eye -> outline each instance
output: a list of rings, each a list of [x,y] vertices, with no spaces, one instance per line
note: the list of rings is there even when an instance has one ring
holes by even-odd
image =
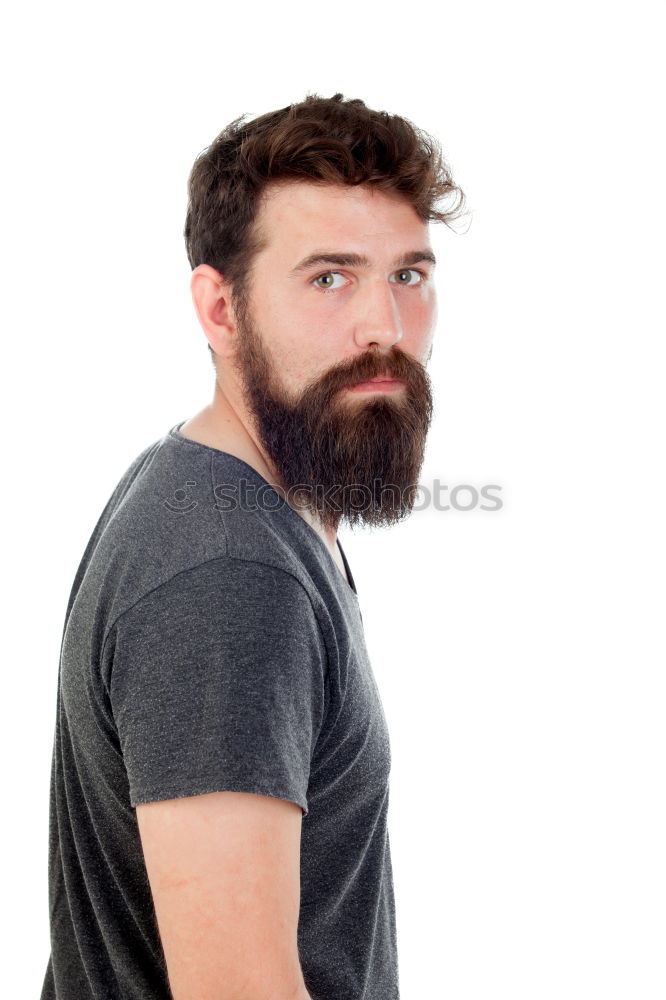
[[[324,290],[339,288],[344,285],[344,280],[343,275],[339,272],[328,271],[323,273],[314,279],[313,283],[315,286]],[[342,279],[335,285],[335,278]]]
[[[421,284],[426,278],[426,276],[423,272],[416,269],[408,268],[404,268],[395,272],[391,280],[394,280],[394,283],[402,284],[408,286],[413,286]],[[410,280],[415,277],[416,280]]]

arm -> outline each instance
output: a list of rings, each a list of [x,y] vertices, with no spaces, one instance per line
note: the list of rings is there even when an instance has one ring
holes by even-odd
[[[173,1000],[311,1000],[303,980],[297,948],[297,933],[300,899],[300,864],[301,806],[283,799],[246,792],[224,791],[136,805],[136,813]]]

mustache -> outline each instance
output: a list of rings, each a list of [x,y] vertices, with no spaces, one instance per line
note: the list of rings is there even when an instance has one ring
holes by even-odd
[[[380,354],[372,350],[350,362],[341,362],[332,367],[327,373],[307,385],[302,396],[302,401],[315,394],[318,402],[327,403],[337,393],[348,386],[380,376],[389,375],[404,382],[408,388],[422,385],[426,375],[424,365],[410,357],[398,348],[392,347],[388,353]]]

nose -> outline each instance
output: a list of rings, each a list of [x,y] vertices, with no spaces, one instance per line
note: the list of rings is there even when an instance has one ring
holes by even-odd
[[[359,290],[354,327],[355,344],[364,349],[372,344],[387,348],[400,341],[404,335],[397,303],[389,283],[384,278],[366,282],[366,286]]]

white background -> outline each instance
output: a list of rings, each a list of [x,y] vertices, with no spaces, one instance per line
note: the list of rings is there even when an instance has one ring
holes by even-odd
[[[535,2],[461,4],[255,4],[71,3],[16,5],[5,23],[3,46],[2,262],[4,538],[3,861],[3,994],[19,1000],[38,997],[49,952],[47,889],[48,794],[60,639],[69,591],[88,537],[117,480],[137,453],[211,400],[213,371],[191,303],[183,233],[187,175],[194,158],[232,118],[279,108],[310,93],[346,95],[406,116],[439,138],[472,212],[470,229],[459,235],[433,226],[441,316],[431,366],[437,410],[421,482],[501,484],[504,506],[499,512],[419,512],[395,530],[340,533],[357,582],[370,651],[392,736],[391,826],[403,1000],[661,999],[666,995],[665,937],[664,537],[663,287],[664,187],[661,3]]]

